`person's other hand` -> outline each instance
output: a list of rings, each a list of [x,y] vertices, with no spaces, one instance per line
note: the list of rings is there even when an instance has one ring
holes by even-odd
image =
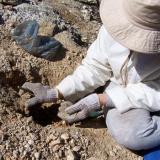
[[[22,89],[30,91],[34,94],[34,97],[30,99],[26,102],[26,106],[29,107],[39,104],[43,103],[56,102],[58,98],[58,91],[54,88],[50,89],[49,86],[44,86],[40,83],[33,83],[27,82],[23,84]]]
[[[66,122],[71,123],[77,122],[85,119],[88,117],[89,117],[90,113],[95,112],[101,110],[101,106],[99,98],[100,97],[96,94],[92,94],[88,96],[79,101],[75,104],[69,107],[64,111],[68,114],[70,115],[65,119]]]

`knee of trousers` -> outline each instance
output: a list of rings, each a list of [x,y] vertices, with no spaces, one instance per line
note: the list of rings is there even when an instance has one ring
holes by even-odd
[[[115,117],[114,117],[110,117],[108,120],[106,117],[106,121],[107,127],[109,131],[112,136],[118,143],[127,148],[133,150],[141,150],[146,149],[147,145],[145,141],[146,140],[144,136],[137,133],[139,132],[136,128],[132,127],[132,124],[128,123],[127,125],[120,123],[116,122],[116,118]],[[115,118],[115,122],[114,119],[114,118]]]
[[[140,137],[137,135],[135,130],[128,129],[128,132],[123,131],[120,127],[119,130],[117,127],[116,129],[108,127],[108,129],[113,138],[117,141],[117,143],[129,149],[134,150],[141,150],[145,149],[144,143],[142,142],[141,137]]]
[[[117,133],[111,133],[116,141],[121,145],[125,147],[126,148],[133,150],[141,150],[145,149],[145,147],[143,143],[140,138],[141,137],[139,137],[134,133],[136,132],[130,132],[126,133],[120,132],[122,133],[115,132]]]

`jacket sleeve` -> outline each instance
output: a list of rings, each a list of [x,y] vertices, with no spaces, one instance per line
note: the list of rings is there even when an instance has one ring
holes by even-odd
[[[73,74],[68,76],[60,82],[60,83],[57,87],[57,88],[63,95],[66,100],[69,100],[73,102],[79,99],[92,92],[97,88],[106,84],[106,82],[110,79],[111,75],[111,70],[110,66],[108,62],[107,53],[106,55],[107,48],[109,44],[107,45],[108,40],[106,34],[107,34],[103,26],[102,26],[98,35],[97,39],[93,43],[88,50],[87,55],[79,67],[75,70]]]
[[[117,109],[122,113],[127,111],[133,108],[143,108],[150,111],[151,112],[159,111],[160,109],[160,80],[154,80],[156,81],[140,82],[136,84],[128,84],[127,87],[117,86],[108,90],[106,88],[106,91],[108,95],[111,99]]]

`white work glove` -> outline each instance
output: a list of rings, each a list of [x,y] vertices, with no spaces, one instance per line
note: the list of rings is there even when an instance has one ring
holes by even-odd
[[[34,106],[38,104],[52,102],[56,102],[58,98],[58,91],[54,88],[50,89],[49,86],[44,86],[40,83],[33,83],[27,82],[23,84],[22,89],[23,89],[33,92],[34,96],[34,97],[30,99],[26,102],[26,106],[29,107],[30,107]]]
[[[98,95],[96,94],[92,94],[88,96],[79,101],[75,104],[69,107],[64,111],[68,114],[70,115],[66,117],[65,121],[69,123],[72,123],[80,121],[85,119],[90,116],[90,115],[92,112],[96,112],[100,110],[101,110],[99,99]]]

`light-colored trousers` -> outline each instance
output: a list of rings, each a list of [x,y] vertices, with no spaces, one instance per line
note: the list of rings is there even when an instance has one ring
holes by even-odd
[[[115,140],[120,144],[126,147],[127,148],[134,150],[143,150],[152,148],[157,146],[160,145],[160,116],[157,114],[150,115],[152,114],[148,111],[143,109],[134,109],[130,110],[127,112],[122,114],[115,108],[111,109],[109,109],[106,114],[106,121],[107,127],[109,131]]]

